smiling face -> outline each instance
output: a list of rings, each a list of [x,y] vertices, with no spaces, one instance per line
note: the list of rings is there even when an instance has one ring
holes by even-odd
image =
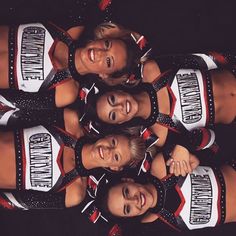
[[[87,47],[82,48],[80,52],[80,57],[81,63],[87,73],[93,73],[98,74],[102,78],[107,78],[111,74],[115,72],[123,69],[126,65],[127,55],[125,43],[120,40],[111,39],[100,39],[102,40],[97,40],[90,43],[85,46]]]
[[[129,94],[121,91],[111,91],[113,92],[108,92],[103,95],[98,99],[96,107],[97,107],[97,114],[99,118],[103,121],[107,123],[114,124],[120,124],[130,120],[135,117],[138,111],[138,104],[137,102],[132,95]]]
[[[133,217],[141,215],[145,213],[151,208],[155,206],[155,196],[154,196],[152,191],[146,186],[148,185],[142,185],[129,180],[129,182],[122,183],[113,187],[109,190],[107,203],[108,209],[114,216],[123,217]]]
[[[92,159],[96,162],[99,167],[103,167],[112,169],[113,170],[121,170],[123,166],[127,165],[131,160],[131,154],[130,150],[129,141],[127,137],[126,136],[118,135],[112,135],[98,140],[93,146],[91,152]]]

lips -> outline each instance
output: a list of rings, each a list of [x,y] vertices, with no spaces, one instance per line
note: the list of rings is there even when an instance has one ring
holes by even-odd
[[[131,109],[131,105],[129,101],[126,101],[126,113],[129,114]]]
[[[140,193],[141,205],[142,208],[144,206],[146,202],[146,198],[144,194]]]
[[[98,148],[99,154],[101,159],[105,159],[104,158],[103,148],[101,147]]]
[[[88,52],[88,56],[90,61],[93,62],[95,61],[95,58],[94,49],[89,49]]]

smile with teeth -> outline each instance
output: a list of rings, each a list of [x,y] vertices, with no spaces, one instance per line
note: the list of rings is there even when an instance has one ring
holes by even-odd
[[[131,105],[129,101],[126,101],[126,112],[128,115],[131,109]]]
[[[102,159],[104,159],[104,155],[102,147],[99,147],[98,151],[99,149],[99,154]]]
[[[145,204],[146,200],[146,199],[144,194],[140,193],[141,205],[142,208]]]
[[[88,54],[90,61],[94,62],[95,60],[95,58],[94,49],[89,49],[88,52]]]

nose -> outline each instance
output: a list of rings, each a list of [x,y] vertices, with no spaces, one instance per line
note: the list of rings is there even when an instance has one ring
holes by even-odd
[[[112,149],[109,147],[104,147],[103,150],[104,156],[104,160],[107,161],[111,160],[112,156]]]
[[[95,61],[98,61],[102,59],[106,56],[107,52],[107,50],[105,49],[100,48],[96,48],[94,49],[95,55]]]
[[[120,112],[124,114],[126,114],[126,109],[125,111],[126,106],[125,105],[125,101],[121,100],[122,101],[118,101],[115,105],[116,109]]]
[[[138,194],[135,194],[131,196],[130,195],[127,197],[127,201],[131,204],[135,205],[133,206],[138,206],[139,204],[139,199],[137,195]]]

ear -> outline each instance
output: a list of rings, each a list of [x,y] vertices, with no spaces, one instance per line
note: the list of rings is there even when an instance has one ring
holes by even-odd
[[[101,79],[108,79],[109,75],[108,74],[100,73],[99,76]]]
[[[134,179],[130,178],[122,178],[121,180],[124,182],[133,182],[134,183],[135,182]]]

